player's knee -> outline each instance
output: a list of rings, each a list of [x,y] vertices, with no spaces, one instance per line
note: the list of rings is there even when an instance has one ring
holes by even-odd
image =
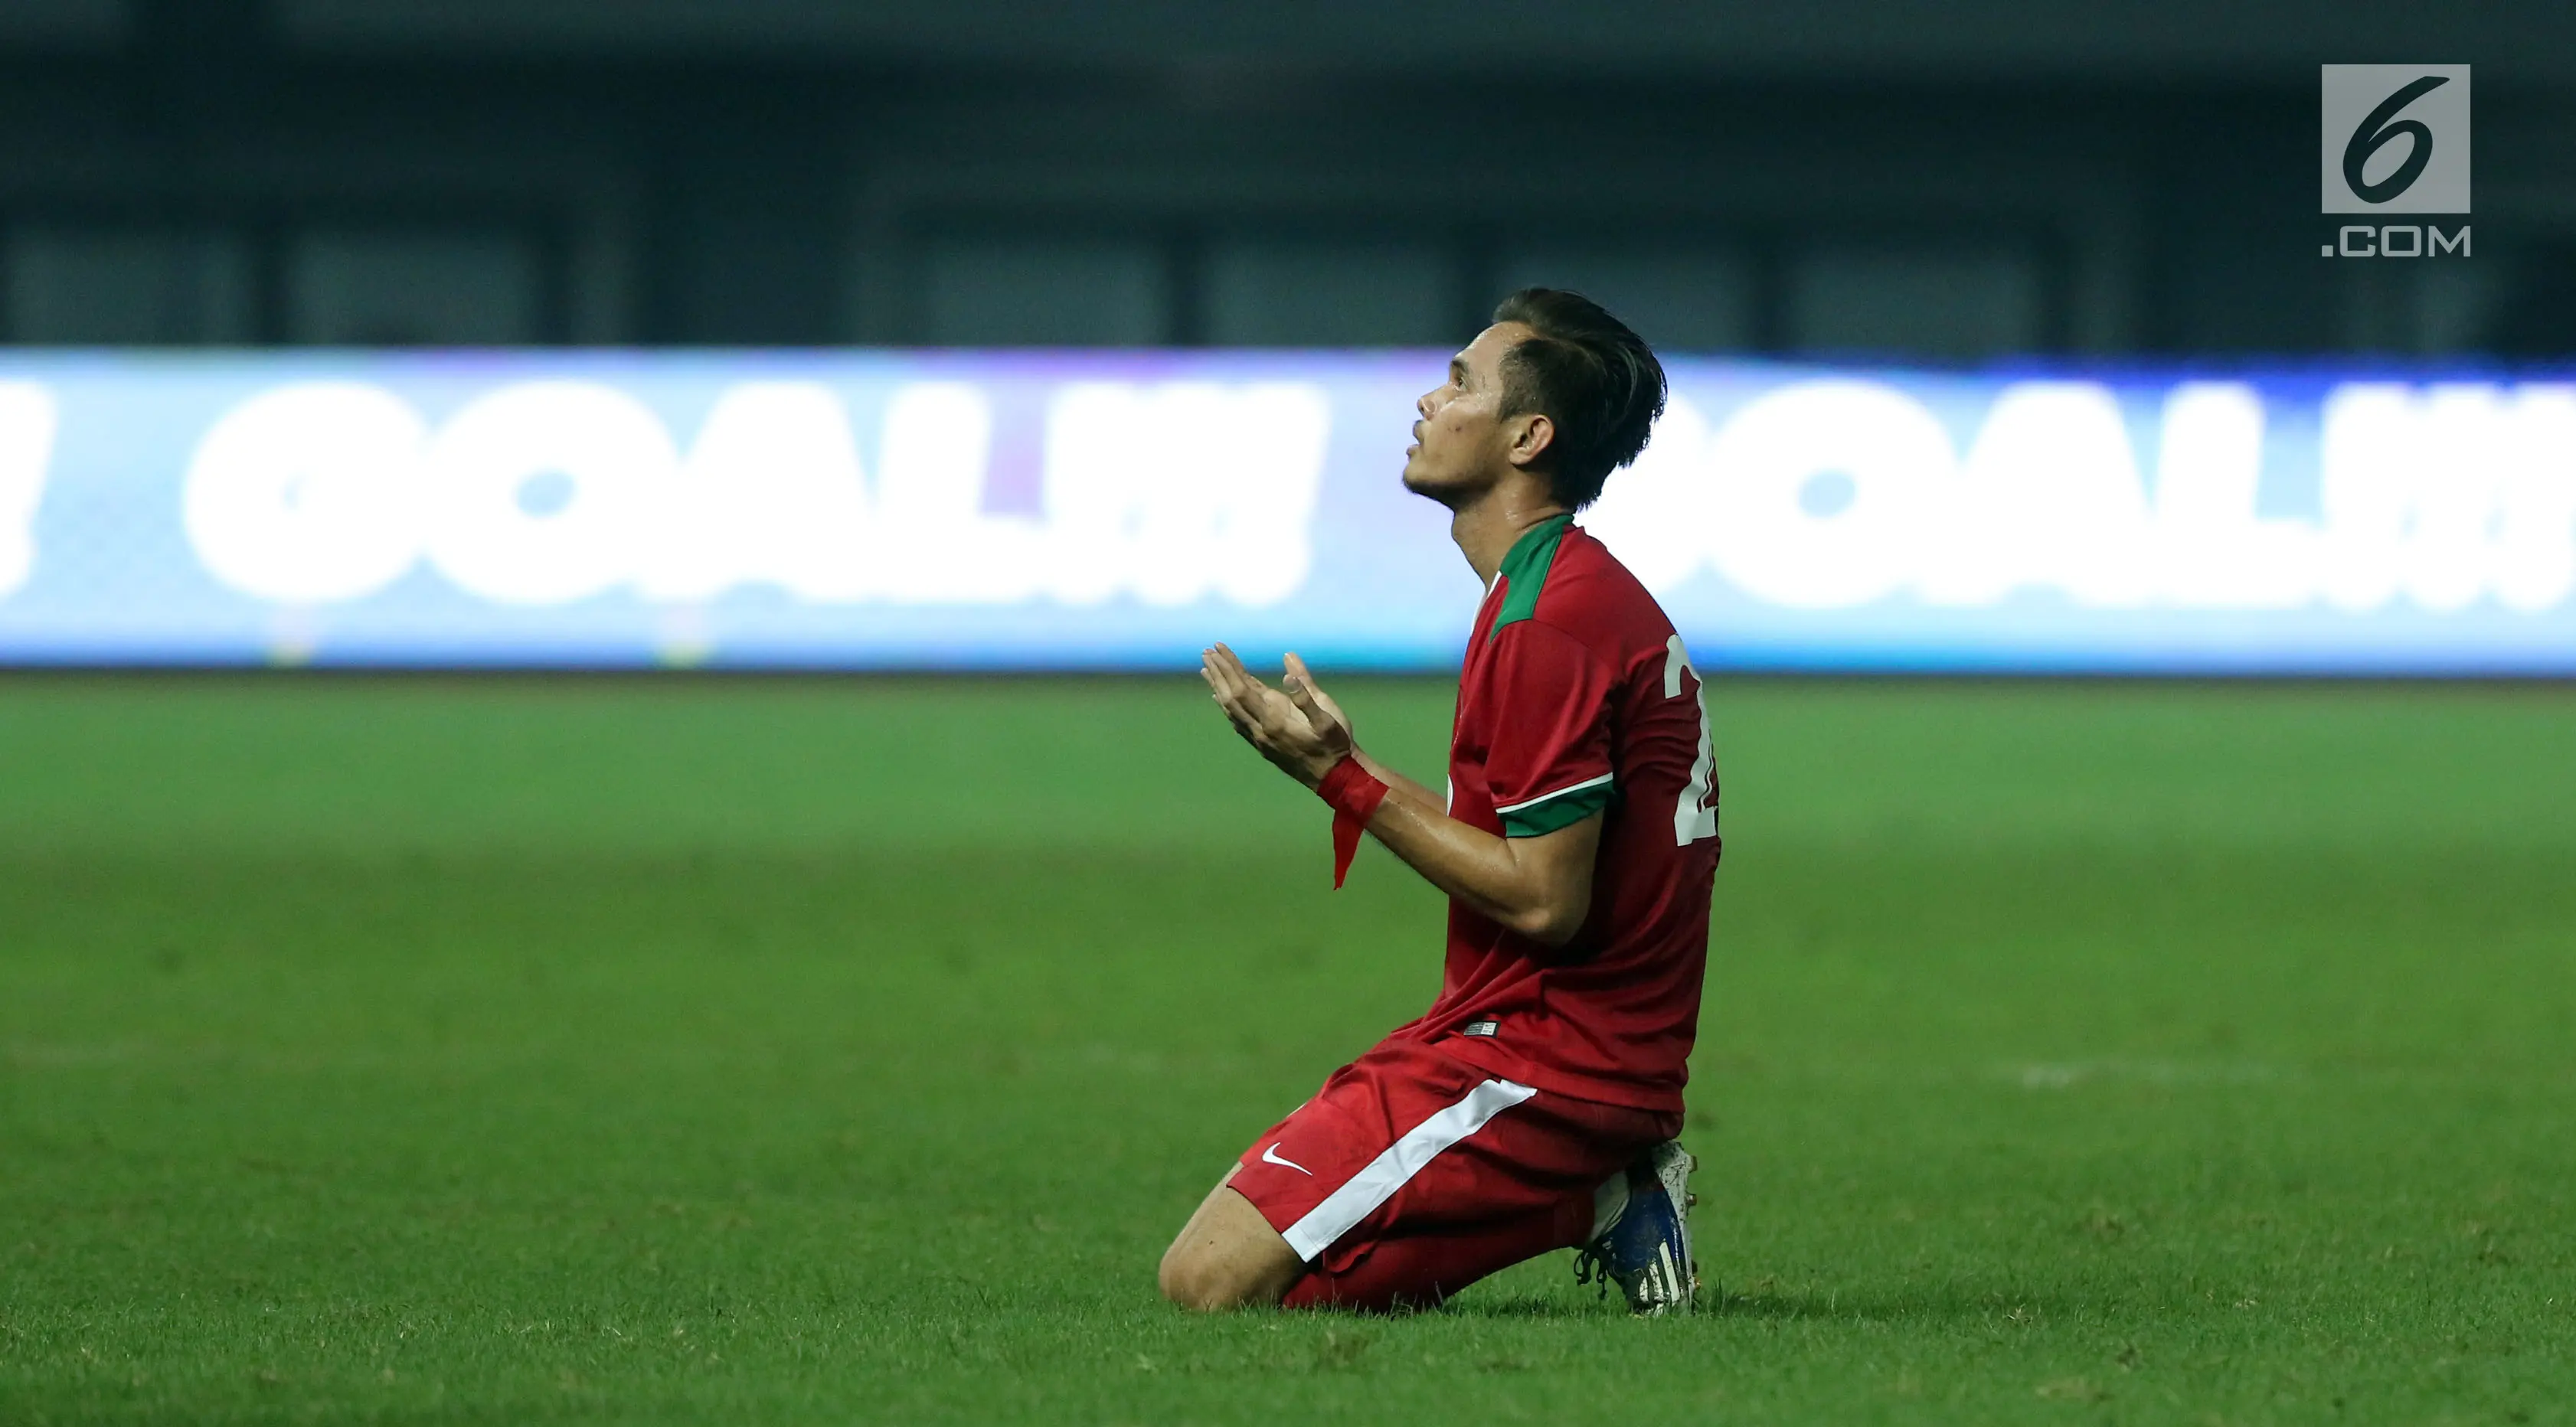
[[[1158,1273],[1158,1285],[1165,1299],[1180,1307],[1201,1312],[1219,1312],[1245,1307],[1253,1301],[1258,1285],[1228,1262],[1228,1256],[1215,1251],[1212,1245],[1177,1242],[1164,1254]]]
[[[1222,1275],[1213,1261],[1215,1256],[1189,1245],[1175,1242],[1164,1254],[1158,1270],[1158,1286],[1163,1296],[1176,1306],[1197,1311],[1218,1311],[1235,1305],[1226,1300]]]

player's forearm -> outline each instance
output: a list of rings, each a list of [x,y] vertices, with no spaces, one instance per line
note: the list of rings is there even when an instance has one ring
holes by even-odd
[[[1578,889],[1564,887],[1533,860],[1518,857],[1511,841],[1445,815],[1440,801],[1417,783],[1403,788],[1390,783],[1390,792],[1368,824],[1369,833],[1440,890],[1464,901],[1495,922],[1549,946],[1561,946],[1578,931],[1589,909],[1588,878]]]
[[[1350,754],[1370,774],[1388,785],[1392,796],[1402,797],[1445,813],[1446,799],[1426,786],[1389,767],[1362,750],[1354,748]]]

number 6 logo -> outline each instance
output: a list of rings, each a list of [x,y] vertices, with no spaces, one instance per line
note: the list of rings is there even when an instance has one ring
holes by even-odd
[[[2368,113],[2350,135],[2342,156],[2342,173],[2353,194],[2371,204],[2385,203],[2399,196],[2417,180],[2432,159],[2434,139],[2431,129],[2418,119],[2397,120],[2395,116],[2424,95],[2449,82],[2448,76],[2428,75],[2417,79],[2396,91]],[[2374,184],[2364,180],[2365,167],[2381,148],[2402,136],[2410,140],[2408,155],[2395,171]]]

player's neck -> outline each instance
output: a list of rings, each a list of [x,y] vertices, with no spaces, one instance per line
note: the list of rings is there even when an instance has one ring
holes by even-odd
[[[1490,588],[1506,555],[1525,532],[1541,522],[1568,513],[1543,490],[1518,481],[1505,481],[1470,502],[1453,508],[1452,537],[1483,584]]]

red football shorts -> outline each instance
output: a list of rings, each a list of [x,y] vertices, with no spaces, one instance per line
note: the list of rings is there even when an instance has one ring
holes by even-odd
[[[1390,1039],[1335,1073],[1314,1096],[1247,1149],[1228,1184],[1247,1198],[1309,1266],[1285,1303],[1370,1308],[1427,1306],[1512,1263],[1585,1241],[1593,1221],[1595,1189],[1651,1146],[1679,1133],[1682,1116],[1575,1099],[1500,1079],[1417,1041]]]

